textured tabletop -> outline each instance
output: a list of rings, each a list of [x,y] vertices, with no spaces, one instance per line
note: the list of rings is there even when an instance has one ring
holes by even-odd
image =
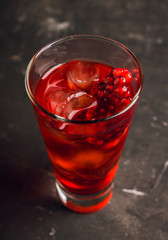
[[[126,0],[30,0],[19,0],[11,1],[7,0],[0,3],[0,90],[0,107],[1,111],[0,124],[1,128],[0,137],[0,240],[6,240],[95,240],[168,240],[168,234],[168,66],[168,0]],[[72,212],[63,207],[58,200],[55,188],[55,178],[35,117],[32,107],[25,91],[24,82],[25,69],[30,59],[41,47],[58,38],[74,34],[96,34],[114,39],[122,43],[134,52],[141,64],[144,74],[144,86],[121,158],[115,181],[113,198],[105,208],[96,213],[83,215]]]

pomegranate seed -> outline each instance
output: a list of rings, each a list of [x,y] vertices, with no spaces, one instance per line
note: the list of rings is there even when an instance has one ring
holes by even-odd
[[[108,100],[111,100],[113,96],[112,94],[108,94],[107,97]]]
[[[132,74],[129,72],[128,72],[124,74],[124,76],[127,82],[131,82],[132,78]]]
[[[131,88],[129,87],[127,87],[127,92],[125,93],[125,97],[129,98],[130,96],[131,98],[133,93]]]
[[[123,72],[124,74],[129,72],[128,69],[124,68],[123,67]]]
[[[105,114],[105,109],[103,108],[100,109],[100,114],[103,115]]]
[[[106,83],[104,84],[112,84],[113,80],[114,79],[110,76],[108,76],[106,77],[104,82]]]
[[[115,77],[122,76],[123,72],[123,69],[121,68],[115,68],[115,70],[114,68],[112,73]]]
[[[111,112],[107,112],[106,117],[109,117],[113,114]]]
[[[114,92],[115,96],[121,98],[125,97],[127,92],[127,87],[125,86],[120,87],[120,86],[116,88],[115,87]]]
[[[130,104],[131,100],[127,98],[123,98],[120,103],[119,108],[121,110],[122,110],[128,106]]]
[[[126,83],[126,78],[124,77],[116,77],[114,81],[114,85],[116,86],[120,86]]]
[[[99,113],[98,112],[96,113],[101,115],[101,117],[106,117],[111,115],[118,111],[120,111],[126,107],[131,101],[134,95],[132,86],[131,82],[132,78],[132,75],[127,68],[116,68],[112,69],[108,76],[107,75],[103,77],[98,81],[93,81],[93,84],[91,88],[90,93],[94,96],[100,101],[99,104],[100,104]],[[87,115],[87,120],[91,118]],[[91,114],[92,118],[93,118],[93,113]],[[107,103],[108,105],[108,112],[107,109]]]
[[[106,85],[106,89],[108,92],[112,92],[113,90],[113,85],[109,84],[111,85]]]
[[[104,91],[106,85],[105,82],[101,82],[98,87],[100,91],[101,90]]]
[[[114,111],[115,110],[115,106],[111,105],[109,106],[109,110]]]
[[[125,107],[126,106],[131,102],[131,100],[127,98],[123,98],[121,101],[121,105],[122,103]]]
[[[105,97],[105,92],[101,90],[99,92],[98,90],[97,97],[99,99],[101,99]]]
[[[117,106],[118,105],[120,101],[118,97],[117,99],[117,97],[113,95],[110,102],[111,102],[112,105]]]
[[[123,78],[124,76],[127,82],[131,82],[132,78],[132,74],[128,71],[128,69],[117,68],[113,70],[113,73],[114,77],[121,77],[122,76]]]

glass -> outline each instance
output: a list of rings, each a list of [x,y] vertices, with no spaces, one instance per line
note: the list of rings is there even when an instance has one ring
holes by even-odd
[[[56,187],[60,201],[67,207],[72,210],[83,213],[88,213],[96,211],[104,207],[110,201],[113,191],[113,182],[117,169],[120,157],[131,123],[132,119],[142,88],[143,82],[142,71],[139,63],[135,56],[123,45],[115,41],[103,37],[88,35],[74,35],[57,40],[47,45],[34,55],[27,68],[25,78],[25,84],[28,95],[33,105],[38,123],[46,146],[47,151],[53,167],[56,178]],[[60,116],[53,114],[43,107],[37,100],[35,95],[38,84],[43,75],[55,66],[63,64],[73,60],[81,60],[103,63],[116,68],[126,68],[132,73],[133,79],[133,87],[135,94],[129,105],[120,112],[104,118],[100,119],[87,120],[83,121],[70,120]]]

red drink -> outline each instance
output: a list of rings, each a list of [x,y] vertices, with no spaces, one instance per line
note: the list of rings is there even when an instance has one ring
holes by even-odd
[[[54,170],[56,176],[59,181],[65,188],[71,192],[79,194],[93,194],[98,192],[109,186],[113,179],[117,170],[119,158],[126,138],[131,121],[133,110],[127,112],[124,116],[122,114],[118,119],[119,122],[123,121],[123,125],[116,128],[111,132],[108,128],[113,124],[113,120],[108,120],[108,124],[103,122],[90,124],[85,130],[84,125],[78,124],[74,125],[65,122],[59,123],[56,121],[46,123],[46,117],[41,116],[39,110],[37,109],[39,124]],[[78,61],[73,61],[59,66],[55,66],[43,75],[36,88],[36,93],[35,97],[37,102],[44,108],[51,113],[71,120],[82,121],[94,121],[96,119],[102,119],[118,113],[130,103],[134,96],[134,92],[131,81],[133,75],[126,69],[115,69],[109,66],[94,62]]]
[[[30,87],[30,91],[34,93],[34,107],[41,132],[45,142],[48,154],[52,163],[57,180],[57,190],[60,198],[64,205],[78,212],[93,212],[105,206],[111,197],[112,193],[112,183],[117,170],[119,160],[131,122],[136,105],[137,100],[136,96],[140,86],[140,82],[139,73],[136,68],[132,68],[132,74],[127,68],[115,68],[111,66],[97,62],[88,60],[75,60],[57,65],[53,64],[43,72],[35,86]],[[38,77],[33,73],[31,79]]]

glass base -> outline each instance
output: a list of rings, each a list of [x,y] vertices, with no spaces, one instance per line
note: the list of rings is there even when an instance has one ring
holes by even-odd
[[[56,187],[59,198],[63,205],[72,210],[76,212],[83,213],[91,213],[99,210],[106,206],[107,204],[110,200],[112,196],[113,192],[113,182],[105,189],[102,191],[92,195],[79,195],[72,193],[68,191],[61,185],[57,179],[56,183]]]

